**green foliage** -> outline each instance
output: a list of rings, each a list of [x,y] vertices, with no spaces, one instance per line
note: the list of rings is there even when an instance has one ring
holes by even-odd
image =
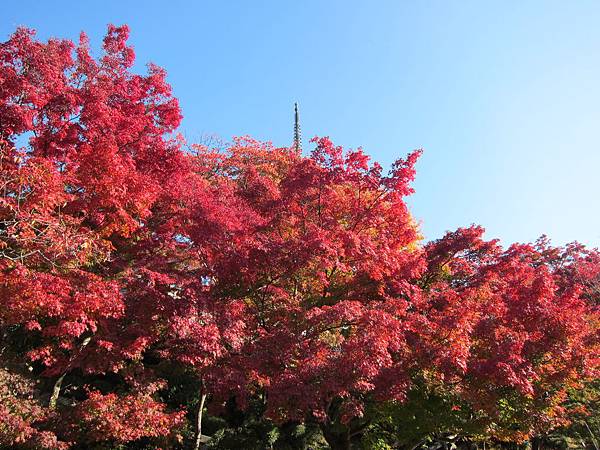
[[[569,425],[555,430],[547,436],[546,441],[555,448],[560,449],[576,449],[583,448],[596,449],[600,448],[600,381],[597,380],[593,382],[587,383],[580,389],[573,389],[570,393],[568,402],[566,402],[567,406],[573,410],[573,422]]]
[[[231,401],[226,405],[226,409],[221,416],[207,416],[203,423],[203,430],[212,437],[210,443],[205,446],[209,449],[237,449],[260,450],[266,449],[289,450],[326,449],[328,447],[317,424],[289,422],[278,426],[273,421],[263,418],[264,405],[257,401],[253,402],[246,411],[241,411],[235,406],[235,402]]]
[[[363,444],[365,448],[374,450],[403,447],[411,448],[432,439],[455,435],[470,436],[477,440],[482,434],[482,423],[466,404],[460,402],[455,398],[448,394],[433,391],[423,385],[419,385],[410,390],[404,403],[392,402],[374,405],[369,412],[372,421],[363,438]]]

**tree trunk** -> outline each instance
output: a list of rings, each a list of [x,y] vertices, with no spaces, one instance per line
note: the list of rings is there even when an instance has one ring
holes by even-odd
[[[202,437],[202,417],[204,405],[206,398],[206,394],[203,392],[201,396],[200,404],[198,409],[197,422],[196,426],[197,428],[196,440],[194,449],[199,450],[200,448]]]
[[[76,358],[81,354],[84,349],[89,343],[91,339],[91,336],[87,336],[83,341],[76,355],[72,355],[63,373],[56,381],[53,387],[53,391],[50,398],[49,403],[49,408],[53,410],[56,406],[60,393],[63,381],[65,377],[71,368],[72,365]]]
[[[60,394],[62,383],[66,375],[66,371],[58,378],[54,385],[52,394],[49,401],[49,408],[52,409],[56,408],[57,401]]]
[[[594,434],[590,428],[587,422],[588,421],[584,421],[585,426],[591,438],[591,441],[593,445],[595,450],[599,450],[599,448],[598,443]]]
[[[325,439],[330,446],[331,450],[351,450],[351,440],[347,428],[340,432],[332,430],[331,428],[324,424],[321,428]]]

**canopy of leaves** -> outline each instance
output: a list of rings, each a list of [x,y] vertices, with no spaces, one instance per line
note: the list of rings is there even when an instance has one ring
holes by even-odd
[[[314,138],[310,155],[244,137],[220,148],[188,143],[175,134],[182,115],[162,69],[150,64],[146,75],[133,74],[134,51],[127,43],[129,28],[109,26],[100,58],[92,57],[84,34],[78,44],[65,40],[37,41],[32,30],[18,29],[0,49],[0,445],[9,448],[193,448],[201,399],[208,398],[204,431],[212,435],[212,448],[416,448],[434,440],[441,445],[486,442],[518,444],[537,440],[597,446],[598,415],[600,253],[576,244],[554,248],[546,239],[503,248],[495,241],[484,241],[482,227],[462,228],[424,244],[406,203],[420,150],[398,160],[387,173],[360,150],[345,150],[325,138]]]

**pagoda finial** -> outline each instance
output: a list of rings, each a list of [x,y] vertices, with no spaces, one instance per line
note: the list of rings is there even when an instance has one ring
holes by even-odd
[[[297,101],[294,105],[294,142],[293,144],[294,148],[297,152],[301,152],[302,150],[301,132],[299,118],[298,104]]]

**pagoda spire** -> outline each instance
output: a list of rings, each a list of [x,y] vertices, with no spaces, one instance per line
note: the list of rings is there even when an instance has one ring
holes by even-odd
[[[301,132],[299,118],[298,104],[297,101],[294,105],[294,140],[293,144],[294,148],[297,152],[301,152],[302,150]]]

